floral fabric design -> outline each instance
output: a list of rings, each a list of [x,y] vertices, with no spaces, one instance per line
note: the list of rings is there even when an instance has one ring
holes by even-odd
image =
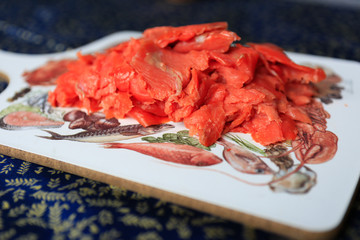
[[[0,239],[61,239],[203,239],[252,239],[248,237],[256,234],[254,230],[216,217],[191,210],[183,207],[146,196],[124,189],[35,164],[6,156],[0,154]]]

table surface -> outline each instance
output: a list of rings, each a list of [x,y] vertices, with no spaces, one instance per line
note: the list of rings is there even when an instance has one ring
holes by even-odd
[[[214,0],[183,1],[179,0],[165,1],[130,0],[74,1],[49,1],[1,0],[0,5],[0,49],[8,51],[32,54],[58,52],[78,47],[117,31],[128,30],[142,31],[146,28],[163,25],[171,25],[175,26],[218,21],[228,21],[230,30],[237,32],[242,38],[242,42],[272,42],[289,51],[360,61],[360,9],[360,4],[357,0],[277,1],[256,0],[248,1]],[[223,219],[124,189],[0,154],[0,239],[247,239],[287,239],[274,234]],[[337,239],[360,239],[360,197],[357,193]]]

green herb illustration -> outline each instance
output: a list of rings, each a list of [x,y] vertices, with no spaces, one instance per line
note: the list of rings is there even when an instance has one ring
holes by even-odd
[[[194,137],[189,136],[189,131],[187,130],[182,130],[175,133],[166,133],[161,136],[162,137],[157,137],[151,136],[143,137],[142,140],[151,143],[162,143],[166,142],[178,144],[184,144],[196,147],[210,151],[211,151],[211,148],[215,147],[215,144],[211,145],[212,146],[207,147],[199,143],[198,139]]]

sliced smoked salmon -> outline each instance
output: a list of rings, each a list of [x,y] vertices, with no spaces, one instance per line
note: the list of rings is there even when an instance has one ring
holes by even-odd
[[[294,140],[302,123],[309,124],[311,120],[303,106],[311,103],[316,91],[313,83],[323,80],[326,76],[323,70],[300,65],[292,61],[280,47],[266,43],[262,44],[250,43],[245,45],[239,43],[240,37],[235,33],[228,30],[226,21],[177,27],[167,26],[152,28],[145,30],[142,37],[123,42],[101,53],[83,55],[79,54],[77,60],[68,63],[67,71],[58,77],[55,90],[49,93],[49,101],[53,106],[85,108],[89,112],[103,111],[107,118],[122,118],[126,116],[132,117],[145,126],[171,121],[178,122],[183,121],[192,135],[197,135],[202,144],[208,146],[214,143],[226,132],[235,131],[251,134],[254,140],[265,145],[287,140]]]

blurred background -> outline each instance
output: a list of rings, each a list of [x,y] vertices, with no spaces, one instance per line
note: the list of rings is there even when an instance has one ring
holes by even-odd
[[[82,45],[111,33],[123,30],[133,30],[142,31],[147,28],[162,25],[171,25],[175,26],[218,21],[228,21],[230,29],[238,33],[242,38],[244,43],[248,41],[261,42],[272,42],[281,46],[286,50],[354,60],[360,60],[360,51],[359,47],[360,37],[360,22],[359,18],[360,0],[278,0],[270,1],[262,0],[238,1],[230,0],[107,0],[97,1],[93,0],[61,1],[48,0],[38,1],[16,0],[17,1],[1,0],[0,5],[0,48],[10,51],[33,53],[53,52],[62,51]]]
[[[32,54],[59,52],[78,47],[115,32],[126,30],[142,31],[150,27],[165,25],[175,26],[220,21],[227,21],[230,29],[242,37],[242,43],[251,42],[272,42],[289,51],[360,61],[360,1],[356,0],[175,0],[41,0],[37,1],[21,0],[0,0],[0,49],[13,52]],[[200,239],[286,239],[279,236],[162,201],[84,178],[8,157],[0,154],[0,239]],[[337,239],[360,239],[360,196],[356,195],[353,204]],[[58,196],[68,196],[69,191],[80,198],[60,198],[46,199],[34,194],[40,189],[44,192],[50,192]],[[27,179],[37,184],[20,184]],[[97,205],[93,202],[86,202],[86,199],[97,199]]]

